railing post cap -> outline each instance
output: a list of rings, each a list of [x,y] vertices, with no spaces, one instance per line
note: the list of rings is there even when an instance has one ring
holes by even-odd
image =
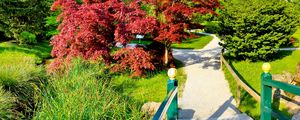
[[[176,72],[177,72],[176,68],[170,68],[168,71],[168,73],[169,79],[174,80],[176,76]]]
[[[264,63],[262,66],[262,70],[266,73],[268,73],[271,69],[271,65],[268,63]]]

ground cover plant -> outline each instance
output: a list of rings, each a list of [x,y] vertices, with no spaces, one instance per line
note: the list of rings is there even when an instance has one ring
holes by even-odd
[[[231,65],[235,71],[240,77],[243,80],[249,85],[256,91],[260,94],[260,76],[262,72],[261,67],[264,62],[264,61],[257,62],[245,61],[241,61],[231,60]],[[282,57],[268,62],[270,63],[272,67],[271,74],[282,74],[283,70],[291,73],[295,73],[296,71],[296,66],[299,61],[300,51],[282,51],[280,52],[279,52],[278,56],[284,56]],[[256,119],[259,119],[260,114],[259,111],[259,103],[258,103],[248,94],[244,91],[243,90],[242,94],[240,109],[241,111],[246,113]],[[236,83],[234,79],[226,68],[224,69],[225,73],[225,76],[228,81],[229,82],[231,91],[234,96],[236,96]],[[280,107],[283,112],[285,112],[288,110],[285,110],[284,105]]]
[[[229,52],[230,56],[236,57],[236,59],[240,59],[261,60],[265,60],[272,57],[276,53],[276,49],[290,45],[290,40],[291,36],[296,30],[296,28],[299,23],[299,15],[300,15],[298,6],[297,6],[292,3],[281,0],[282,1],[274,0],[256,0],[242,1],[236,0],[234,1],[228,1],[224,2],[224,9],[220,17],[222,30],[218,33],[222,36],[223,47]]]
[[[178,44],[174,43],[170,46],[172,46],[172,48],[183,49],[200,49],[207,45],[213,38],[212,36],[206,35],[200,35],[198,36],[197,34],[197,36],[190,38],[188,38],[184,40],[182,40],[182,42]]]

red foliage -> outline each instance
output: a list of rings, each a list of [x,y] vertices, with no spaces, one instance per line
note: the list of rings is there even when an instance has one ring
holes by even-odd
[[[151,62],[151,55],[139,48],[135,49],[122,49],[116,53],[114,57],[111,57],[111,48],[118,42],[125,44],[129,43],[133,39],[136,34],[146,34],[150,33],[151,37],[158,41],[164,42],[168,48],[172,42],[179,42],[188,35],[185,30],[199,23],[192,23],[192,20],[194,13],[206,14],[207,13],[214,13],[213,9],[220,7],[218,0],[193,0],[194,4],[190,5],[181,1],[167,0],[131,0],[131,2],[127,4],[120,0],[82,0],[83,3],[77,3],[76,0],[55,0],[50,10],[60,10],[63,12],[59,15],[58,19],[61,23],[58,28],[60,34],[56,35],[51,42],[53,49],[51,54],[55,59],[51,66],[52,69],[56,69],[60,67],[63,62],[67,62],[76,57],[81,57],[87,60],[102,60],[107,64],[111,63],[112,58],[116,60],[120,64],[113,67],[117,71],[123,69],[122,67],[128,68],[134,71],[134,75],[141,75],[143,70],[153,70],[154,66]],[[145,11],[141,10],[140,1],[149,4],[155,5],[156,16],[162,13],[165,17],[166,22],[158,21],[156,18],[147,16]]]
[[[184,1],[166,0],[141,0],[145,3],[154,5],[156,9],[155,10],[156,16],[159,14],[163,14],[165,17],[166,22],[159,22],[158,27],[157,26],[158,30],[157,36],[155,36],[155,40],[159,41],[163,41],[167,43],[167,44],[171,44],[173,42],[181,42],[181,40],[189,35],[185,30],[189,29],[195,26],[204,27],[197,23],[193,23],[192,20],[194,16],[195,13],[202,14],[208,14],[206,13],[216,14],[213,9],[219,8],[221,7],[219,2],[217,1],[219,0],[192,0],[193,2],[194,3],[188,5],[188,3]]]
[[[110,48],[117,42],[127,43],[134,38],[134,34],[144,34],[151,33],[155,29],[156,23],[155,19],[150,17],[146,17],[146,13],[140,9],[139,4],[134,1],[127,5],[125,3],[118,0],[83,0],[82,4],[77,3],[75,0],[56,0],[53,4],[51,8],[53,10],[59,9],[63,12],[59,15],[58,19],[61,23],[58,28],[61,32],[51,41],[51,45],[53,45],[53,49],[51,55],[56,58],[52,65],[53,69],[59,68],[63,61],[68,61],[75,57],[82,57],[87,60],[91,60],[102,59],[108,64],[111,58],[110,53]]]
[[[128,48],[123,48],[115,53],[114,58],[117,62],[118,63],[114,65],[113,70],[116,71],[123,71],[127,69],[128,68],[132,70],[133,70],[133,72],[132,76],[141,76],[145,70],[154,70],[155,68],[153,64],[151,62],[151,55],[147,52],[142,49],[144,48],[136,48],[132,49]]]

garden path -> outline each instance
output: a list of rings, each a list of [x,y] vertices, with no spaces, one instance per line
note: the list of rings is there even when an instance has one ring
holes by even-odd
[[[183,92],[182,98],[179,99],[179,119],[204,119],[217,120],[221,119],[232,120],[230,119],[239,120],[250,120],[251,118],[244,114],[241,114],[236,107],[236,103],[230,91],[228,83],[225,79],[224,73],[220,68],[220,61],[221,46],[219,46],[219,38],[212,34],[200,33],[213,36],[213,40],[202,49],[198,50],[178,49],[173,49],[173,54],[175,58],[181,61],[185,64],[185,71],[187,74],[187,80]]]

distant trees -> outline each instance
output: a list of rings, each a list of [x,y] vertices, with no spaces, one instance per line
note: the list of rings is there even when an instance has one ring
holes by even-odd
[[[24,38],[24,36],[22,37],[21,33],[23,32],[23,36],[24,35],[31,35],[28,37],[33,38],[32,35],[37,36],[43,36],[44,20],[44,19],[47,15],[49,10],[49,2],[46,0],[1,0],[0,3],[0,31],[5,33],[5,36],[16,39],[20,44],[34,43],[36,40],[29,39],[31,40],[29,40]],[[29,33],[31,34],[26,34]]]
[[[299,22],[300,15],[298,7],[290,3],[283,0],[249,0],[247,1],[229,1],[225,2],[223,11],[220,17],[221,21],[221,27],[222,29],[219,34],[224,37],[222,39],[223,43],[222,46],[228,51],[229,55],[239,59],[245,59],[258,60],[271,58],[276,52],[276,49],[289,44],[289,40],[291,36],[295,31],[298,24],[299,26],[300,20]]]

